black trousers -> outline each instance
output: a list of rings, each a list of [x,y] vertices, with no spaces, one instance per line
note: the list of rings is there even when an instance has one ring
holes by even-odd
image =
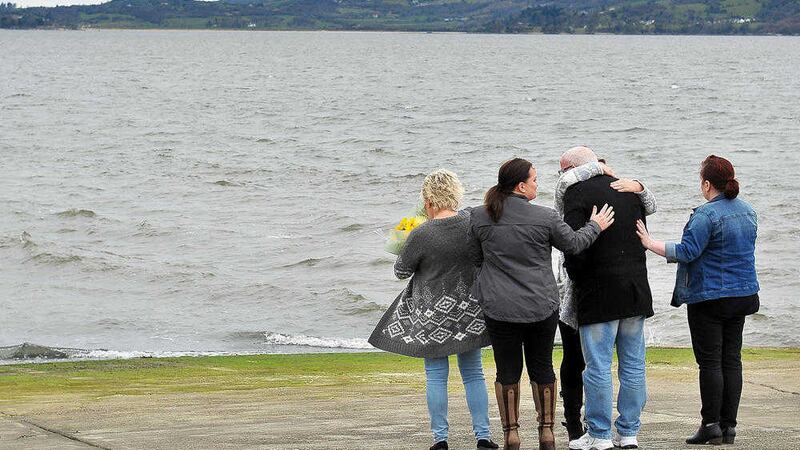
[[[555,383],[555,375],[552,362],[552,356],[555,333],[558,322],[558,310],[548,318],[538,322],[530,323],[517,323],[500,321],[485,317],[488,332],[492,344],[497,371],[497,381],[502,384],[513,384],[518,383],[521,377],[523,366],[523,353],[530,381],[540,384]]]
[[[569,421],[580,421],[581,413],[583,384],[582,373],[585,368],[585,364],[582,351],[579,331],[560,321],[558,325],[563,347],[563,356],[560,368],[560,379],[564,408],[565,419]]]
[[[722,428],[735,427],[742,390],[742,371],[741,354],[743,327],[745,322],[745,316],[758,310],[758,295],[748,297],[728,298],[706,301],[688,305],[687,313],[694,354],[699,368],[699,382],[702,406],[701,413],[703,424],[719,422]]]

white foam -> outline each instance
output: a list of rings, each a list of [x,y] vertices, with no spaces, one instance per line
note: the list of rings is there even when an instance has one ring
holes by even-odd
[[[323,338],[311,336],[299,335],[289,335],[277,333],[267,332],[264,335],[268,344],[283,345],[306,346],[312,347],[327,348],[369,349],[373,349],[372,345],[365,339],[355,338],[350,339],[344,338]]]
[[[89,359],[120,359],[143,358],[164,358],[190,356],[213,356],[229,354],[225,352],[211,352],[189,351],[159,351],[155,352],[139,351],[98,350],[90,350],[75,354],[70,356],[70,358]]]

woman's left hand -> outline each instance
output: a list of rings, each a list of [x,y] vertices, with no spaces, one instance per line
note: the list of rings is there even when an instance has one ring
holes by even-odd
[[[636,193],[643,192],[644,188],[641,183],[635,180],[622,178],[615,181],[610,184],[611,187],[619,192],[631,192]]]
[[[640,239],[642,244],[645,249],[651,249],[653,246],[653,240],[642,220],[637,220],[636,224],[637,228],[636,234]]]

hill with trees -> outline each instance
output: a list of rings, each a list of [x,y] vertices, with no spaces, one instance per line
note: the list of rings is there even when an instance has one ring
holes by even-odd
[[[0,28],[58,28],[207,29],[450,31],[504,33],[606,33],[629,34],[800,34],[800,0],[555,0],[534,4],[526,0],[241,0],[215,1],[175,0],[112,0],[104,4],[18,8],[14,3],[0,3]]]

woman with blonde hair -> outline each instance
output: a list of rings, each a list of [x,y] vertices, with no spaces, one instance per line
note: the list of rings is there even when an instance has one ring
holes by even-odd
[[[471,260],[468,236],[469,224],[469,210],[457,211],[464,189],[456,175],[448,170],[440,169],[428,175],[424,180],[421,194],[428,220],[411,232],[394,266],[395,275],[400,279],[411,278],[407,286],[388,309],[369,338],[371,344],[380,349],[409,356],[424,358],[427,402],[434,444],[430,450],[448,449],[448,433],[447,408],[448,404],[447,385],[449,370],[448,355],[456,355],[465,390],[478,450],[495,449],[499,447],[491,439],[488,414],[488,396],[482,368],[481,348],[490,344],[482,311],[476,300],[469,296],[476,269]]]

